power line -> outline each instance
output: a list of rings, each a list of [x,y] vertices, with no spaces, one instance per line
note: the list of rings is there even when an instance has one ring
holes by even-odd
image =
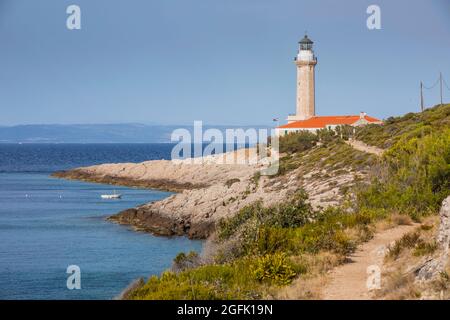
[[[443,81],[443,82],[446,88],[450,91],[450,87],[445,80],[444,78]]]
[[[434,88],[434,86],[435,88],[438,83],[439,85],[440,79],[439,77],[436,82],[430,87],[428,87],[424,85],[423,86],[425,89],[430,90]]]
[[[424,100],[423,89],[431,90],[435,88],[439,83],[440,85],[440,89],[439,87],[440,93],[440,105],[443,105],[443,90],[444,84],[448,91],[450,91],[450,87],[445,80],[442,75],[442,71],[441,73],[440,71],[438,79],[436,81],[433,85],[429,87],[424,85],[422,81],[420,83],[420,103],[421,111],[424,111]]]

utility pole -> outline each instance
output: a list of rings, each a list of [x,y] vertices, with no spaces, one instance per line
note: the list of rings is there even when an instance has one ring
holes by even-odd
[[[421,107],[421,112],[425,111],[424,110],[424,105],[423,90],[423,83],[421,80],[420,85],[420,91]]]
[[[442,72],[440,72],[440,104],[443,105],[443,81]]]

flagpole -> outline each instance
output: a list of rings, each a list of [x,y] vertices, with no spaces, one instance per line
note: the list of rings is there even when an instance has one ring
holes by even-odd
[[[276,122],[277,124],[276,128],[277,127],[279,127],[279,118],[273,118],[273,122]]]

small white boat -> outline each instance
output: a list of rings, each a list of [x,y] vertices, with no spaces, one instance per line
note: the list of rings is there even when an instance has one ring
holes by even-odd
[[[101,195],[101,198],[104,199],[119,199],[123,196],[121,194],[117,194],[114,190],[114,193],[112,194],[105,194]]]

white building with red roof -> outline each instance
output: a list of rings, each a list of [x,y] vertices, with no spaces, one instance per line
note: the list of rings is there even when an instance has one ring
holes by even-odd
[[[372,123],[375,124],[382,124],[382,121],[376,118],[369,116],[362,112],[360,115],[331,116],[314,116],[308,119],[304,120],[294,121],[276,128],[277,133],[280,137],[289,133],[301,131],[307,130],[305,131],[315,132],[321,129],[334,129],[338,126],[350,125],[355,127],[364,125]]]
[[[297,95],[296,114],[288,117],[288,124],[280,126],[276,128],[276,134],[280,136],[290,133],[307,130],[313,132],[322,129],[333,129],[339,126],[349,125],[352,126],[360,126],[372,123],[375,124],[382,124],[382,121],[376,118],[368,116],[366,113],[362,112],[358,115],[330,116],[317,116],[315,113],[315,67],[317,63],[317,58],[314,53],[313,48],[313,43],[306,34],[303,39],[299,42],[299,48],[298,53],[295,59],[295,63],[297,67]]]

